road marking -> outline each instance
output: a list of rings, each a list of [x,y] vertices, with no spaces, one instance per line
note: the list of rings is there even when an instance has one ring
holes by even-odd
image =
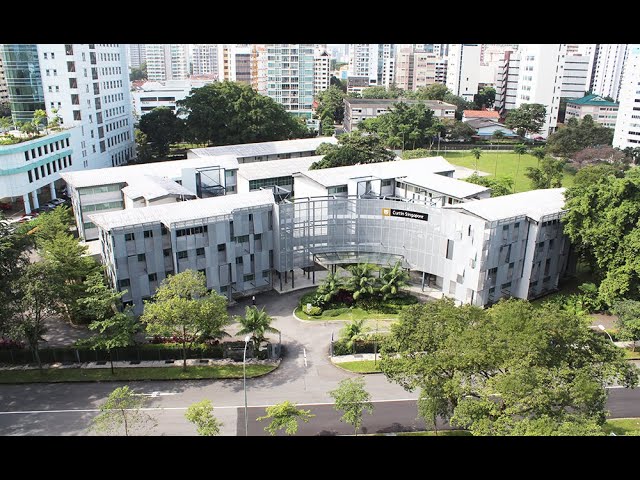
[[[307,362],[306,349],[307,348],[303,347],[303,351],[304,361],[305,367],[307,367]]]
[[[135,393],[132,395],[141,396],[146,396],[156,398],[154,397],[163,396],[167,396],[176,395],[179,393],[175,392],[161,392],[155,391],[151,393]]]

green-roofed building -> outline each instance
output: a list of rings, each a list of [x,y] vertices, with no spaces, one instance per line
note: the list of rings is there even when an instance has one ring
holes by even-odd
[[[569,100],[567,103],[565,121],[573,117],[581,119],[587,115],[591,115],[594,121],[608,128],[615,128],[619,103],[609,101],[599,95],[591,94],[581,98]]]

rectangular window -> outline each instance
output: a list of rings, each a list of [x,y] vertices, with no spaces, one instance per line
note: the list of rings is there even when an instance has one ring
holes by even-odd
[[[161,229],[161,233],[162,235],[166,235],[168,233],[168,229],[167,231],[166,227],[162,226]]]
[[[453,255],[453,251],[454,243],[453,241],[448,239],[447,241],[446,258],[448,259],[452,259]]]
[[[263,270],[262,273],[262,278],[269,278],[270,271],[268,270]]]
[[[226,249],[226,244],[222,243],[224,244],[218,244],[217,247],[218,252],[224,252]]]
[[[240,257],[236,257],[236,264],[243,264],[243,258],[241,255]]]
[[[140,262],[142,262],[146,261],[146,255],[144,254],[138,254],[137,256],[137,260]]]
[[[253,281],[254,279],[254,274],[247,274],[243,276],[243,280],[244,282]]]
[[[174,274],[173,270],[167,270],[169,271],[165,271],[165,277],[167,277]]]
[[[163,249],[163,253],[164,257],[169,257],[171,254],[171,249]]]
[[[151,230],[145,230],[144,233],[144,238],[152,238],[153,236],[153,231]]]
[[[196,255],[199,256],[204,256],[205,254],[205,249],[201,247],[196,249]]]
[[[238,236],[235,241],[238,243],[245,243],[249,241],[249,235],[241,235],[243,236]]]
[[[177,253],[177,258],[180,259],[184,259],[188,258],[188,251],[181,251]]]
[[[120,288],[125,288],[130,286],[130,279],[123,279],[118,282]]]
[[[545,263],[544,274],[542,275],[546,276],[549,275],[550,267],[551,263],[551,259],[546,259]]]
[[[257,241],[261,240],[261,234],[255,234],[254,236],[254,240]]]
[[[156,273],[152,273],[148,275],[148,279],[150,282],[153,281],[157,281],[157,275]]]

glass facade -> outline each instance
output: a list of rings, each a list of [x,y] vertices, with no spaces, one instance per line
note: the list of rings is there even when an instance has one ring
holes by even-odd
[[[44,111],[45,107],[37,45],[33,44],[5,44],[1,46],[7,87],[12,111],[13,122],[22,122],[32,120],[34,111],[40,109]]]

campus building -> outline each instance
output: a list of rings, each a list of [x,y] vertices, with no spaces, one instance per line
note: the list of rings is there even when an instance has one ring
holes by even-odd
[[[598,95],[592,94],[580,98],[567,101],[565,117],[565,122],[571,118],[583,119],[586,115],[590,115],[596,123],[609,128],[615,128],[616,124],[617,116],[619,105],[618,103],[608,101]]]

